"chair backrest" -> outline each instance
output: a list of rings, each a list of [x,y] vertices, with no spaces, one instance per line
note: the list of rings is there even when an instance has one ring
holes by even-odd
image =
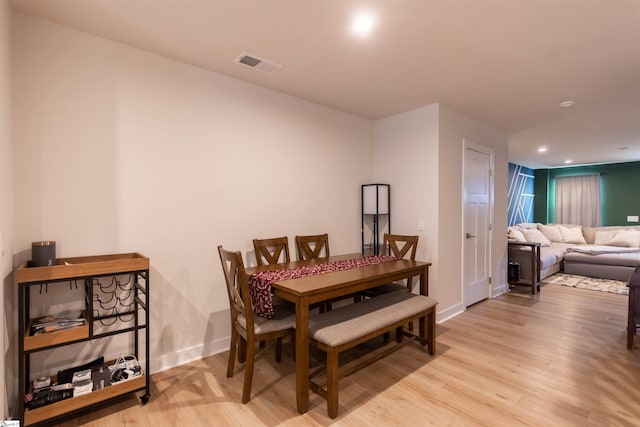
[[[255,252],[257,265],[259,266],[276,264],[284,262],[290,262],[290,256],[288,243],[288,239],[285,235],[285,237],[266,239],[254,239],[253,244]]]
[[[399,259],[406,259],[415,260],[418,240],[419,236],[410,236],[390,234],[385,233],[383,237],[383,254],[389,253],[393,256]],[[409,255],[407,259],[407,254]]]
[[[298,260],[305,260],[329,257],[330,255],[328,238],[328,234],[319,235],[297,236],[295,237],[296,249]]]
[[[218,246],[221,261],[229,299],[231,315],[232,327],[236,327],[234,325],[237,320],[239,314],[243,314],[246,318],[247,329],[251,329],[250,332],[253,332],[254,317],[251,299],[249,291],[248,277],[245,270],[241,254],[240,252],[234,252],[223,249],[222,246]]]
[[[399,259],[404,259],[415,260],[418,240],[419,236],[394,235],[385,233],[383,237],[383,254],[389,254]],[[413,286],[413,277],[409,277],[406,282],[406,286],[410,292]],[[409,255],[407,259],[407,254]]]

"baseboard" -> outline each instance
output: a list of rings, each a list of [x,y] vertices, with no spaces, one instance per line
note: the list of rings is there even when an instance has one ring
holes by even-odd
[[[224,337],[219,339],[188,348],[176,351],[151,359],[151,366],[153,366],[153,373],[160,372],[166,370],[214,355],[229,350],[230,337]]]
[[[509,291],[509,287],[508,284],[504,283],[500,285],[491,289],[491,298],[494,298],[500,295]]]
[[[436,317],[437,323],[442,323],[464,312],[465,308],[463,304],[459,303],[454,305],[447,309],[436,313]]]

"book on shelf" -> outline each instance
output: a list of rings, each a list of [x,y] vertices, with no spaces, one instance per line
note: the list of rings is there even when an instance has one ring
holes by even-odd
[[[47,315],[38,319],[34,319],[31,325],[31,335],[37,335],[84,325],[86,320],[83,316],[82,311],[69,311],[65,311],[56,315]]]

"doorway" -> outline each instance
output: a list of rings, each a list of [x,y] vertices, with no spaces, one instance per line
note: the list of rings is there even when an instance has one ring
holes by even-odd
[[[491,251],[493,208],[493,171],[494,153],[493,149],[468,141],[464,139],[463,167],[463,298],[465,308],[490,297],[491,285]]]

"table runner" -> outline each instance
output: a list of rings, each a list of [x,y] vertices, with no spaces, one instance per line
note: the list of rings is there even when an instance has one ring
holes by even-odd
[[[312,275],[338,271],[386,262],[396,260],[393,256],[382,255],[380,256],[364,256],[366,257],[321,263],[290,269],[284,269],[263,271],[250,275],[249,280],[249,287],[255,314],[268,319],[274,317],[273,296],[271,289],[271,284],[277,281],[302,277]]]

